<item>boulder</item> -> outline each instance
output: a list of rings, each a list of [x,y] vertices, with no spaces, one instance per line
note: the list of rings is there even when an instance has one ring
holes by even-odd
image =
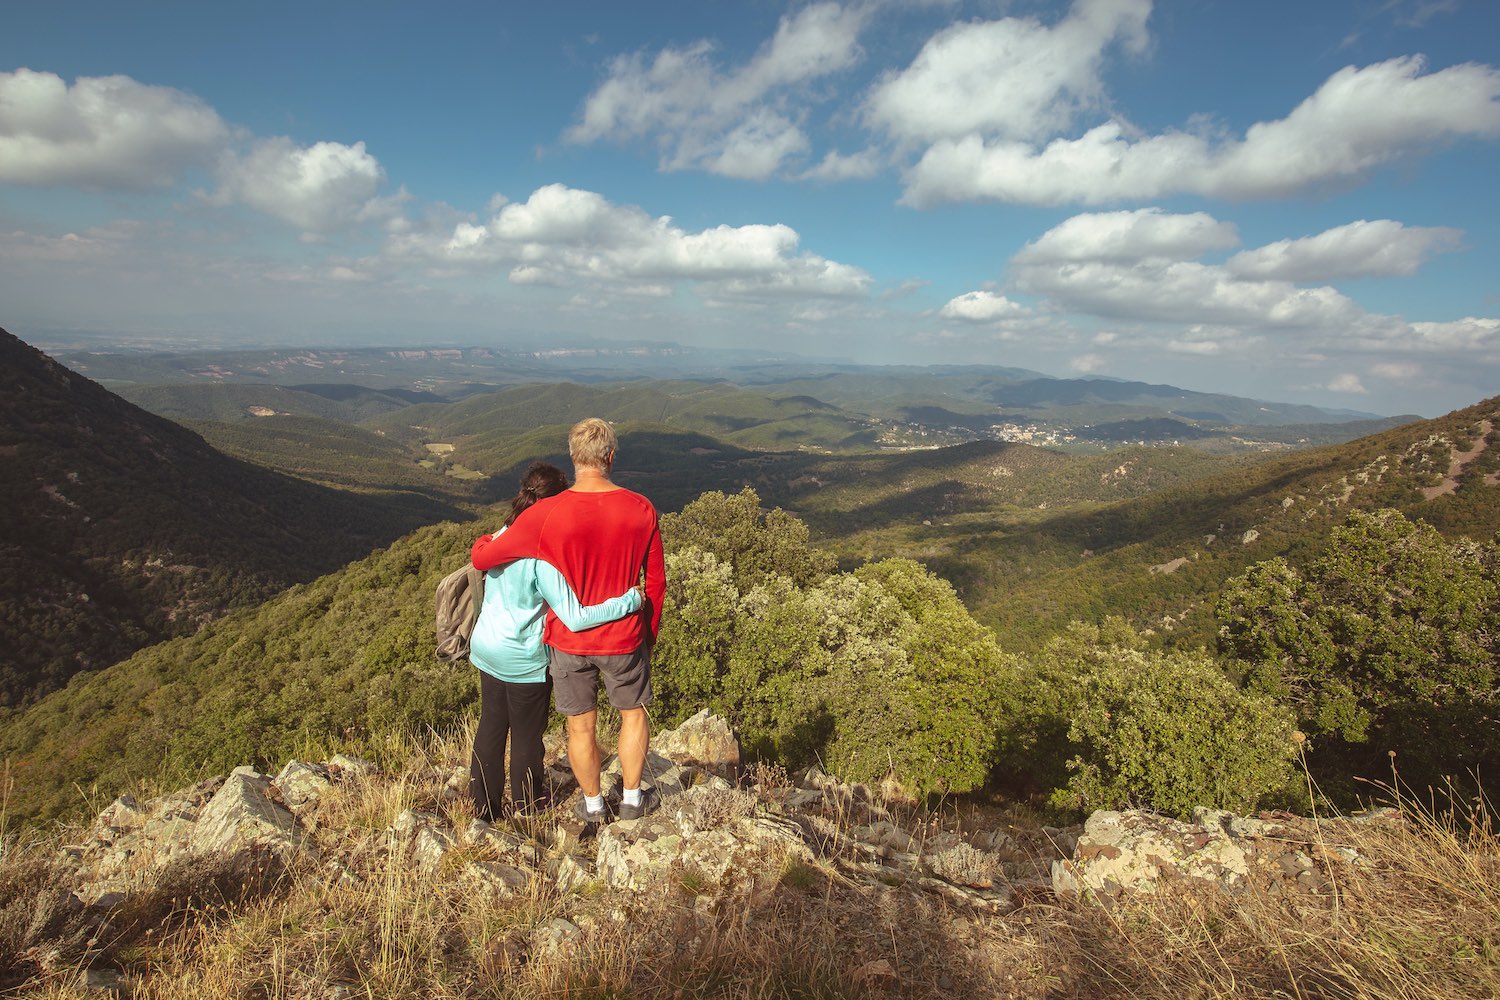
[[[704,709],[682,723],[674,729],[651,735],[651,746],[658,753],[683,763],[693,764],[731,782],[739,781],[741,762],[741,750],[739,741],[726,721]]]
[[[293,760],[285,765],[273,782],[286,804],[295,812],[300,812],[315,803],[332,785],[329,766],[325,764],[311,764]]]
[[[1274,891],[1326,892],[1330,866],[1367,864],[1357,851],[1340,844],[1340,826],[1369,820],[1354,818],[1309,819],[1277,814],[1247,817],[1201,807],[1195,810],[1190,823],[1139,810],[1099,811],[1090,816],[1069,860],[1053,862],[1052,885],[1057,896],[1110,902],[1131,895],[1155,893],[1165,883],[1190,889],[1220,892],[1241,892],[1251,880]]]
[[[296,852],[312,849],[311,844],[292,812],[272,797],[273,786],[270,778],[248,767],[241,767],[232,772],[203,810],[192,830],[190,844],[194,850],[234,855],[250,848],[267,849],[284,857]]]
[[[667,801],[657,813],[639,820],[609,824],[599,833],[595,866],[598,878],[612,886],[639,891],[655,883],[672,868],[690,871],[719,886],[753,873],[790,854],[811,862],[813,855],[804,841],[800,826],[786,818],[767,814],[737,814],[739,806],[725,802],[726,790],[707,784],[694,787]]]

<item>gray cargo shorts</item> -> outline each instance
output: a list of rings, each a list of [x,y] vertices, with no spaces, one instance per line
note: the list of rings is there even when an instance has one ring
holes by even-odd
[[[589,655],[568,653],[549,647],[549,673],[553,682],[554,703],[558,711],[565,716],[581,715],[597,707],[598,682],[602,678],[612,707],[618,710],[638,708],[649,704],[652,699],[649,650],[644,646],[633,653],[617,655]]]

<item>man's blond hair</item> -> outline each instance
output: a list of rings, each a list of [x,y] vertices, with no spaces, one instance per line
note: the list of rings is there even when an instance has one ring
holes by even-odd
[[[569,445],[570,457],[575,467],[602,469],[608,468],[618,444],[617,436],[609,423],[599,418],[587,418],[574,425],[569,434]]]

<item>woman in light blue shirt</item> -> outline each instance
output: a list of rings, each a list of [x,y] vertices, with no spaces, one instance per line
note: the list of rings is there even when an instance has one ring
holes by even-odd
[[[507,741],[511,750],[511,809],[526,816],[547,807],[542,740],[549,714],[551,685],[547,672],[548,657],[542,638],[546,610],[550,607],[570,630],[581,631],[637,611],[644,600],[638,587],[594,606],[582,607],[563,575],[549,563],[536,559],[521,559],[487,571],[481,609],[470,640],[470,661],[480,670],[481,712],[471,759],[471,793],[478,817],[490,822],[504,815],[505,755]],[[528,467],[502,533],[531,503],[569,488],[565,475],[553,465],[537,462]]]

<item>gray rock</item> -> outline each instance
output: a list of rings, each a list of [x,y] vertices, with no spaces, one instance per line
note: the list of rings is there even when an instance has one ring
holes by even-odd
[[[651,741],[653,748],[659,753],[685,763],[693,764],[732,782],[738,782],[741,764],[741,748],[738,740],[726,721],[704,709],[674,729],[653,735]]]
[[[545,854],[540,846],[527,837],[513,830],[476,819],[469,826],[461,838],[464,845],[480,847],[492,851],[498,856],[513,862],[535,868],[540,866]]]
[[[554,877],[557,888],[560,893],[572,892],[595,880],[594,864],[586,859],[570,854],[565,854],[558,861]]]
[[[80,991],[88,995],[117,996],[126,994],[130,987],[128,978],[119,970],[107,968],[91,968],[80,971],[77,984]]]
[[[354,757],[340,753],[335,755],[327,762],[331,775],[344,779],[364,780],[373,776],[379,772],[375,765],[360,758]]]
[[[1210,883],[1221,888],[1233,888],[1249,874],[1247,845],[1221,826],[1212,830],[1133,809],[1129,812],[1099,811],[1089,817],[1072,861],[1053,863],[1053,884],[1059,897],[1092,893],[1114,898],[1127,893],[1154,892],[1159,880],[1168,874]]]
[[[510,899],[525,891],[530,883],[531,877],[528,873],[517,868],[496,863],[479,861],[466,864],[461,873],[461,877],[492,897],[498,900]]]
[[[767,814],[739,815],[720,813],[716,805],[698,806],[693,800],[725,795],[725,790],[706,783],[685,791],[671,810],[665,807],[656,814],[634,822],[610,824],[599,833],[596,858],[597,877],[615,887],[638,890],[652,885],[670,869],[689,870],[711,883],[722,884],[788,854],[813,860],[798,824],[787,818]],[[704,829],[702,823],[705,815],[723,815],[722,825]]]
[[[313,804],[333,785],[328,766],[323,764],[310,764],[293,760],[285,765],[273,782],[288,806],[295,812]]]
[[[146,822],[148,815],[146,811],[131,794],[127,793],[118,798],[99,814],[94,827],[95,835],[105,839],[112,839],[125,831],[137,828]]]
[[[192,830],[190,846],[199,851],[232,854],[254,847],[267,848],[283,856],[312,847],[291,811],[271,797],[271,780],[250,768],[237,768],[228,778],[203,810]]]
[[[445,856],[455,845],[454,837],[444,828],[441,818],[431,814],[407,810],[399,815],[387,832],[387,839],[392,849],[410,860],[417,869],[425,874],[435,874],[439,869]]]
[[[579,936],[582,930],[575,924],[560,917],[554,917],[535,931],[531,942],[530,953],[537,958],[555,961],[567,959],[577,950]]]

